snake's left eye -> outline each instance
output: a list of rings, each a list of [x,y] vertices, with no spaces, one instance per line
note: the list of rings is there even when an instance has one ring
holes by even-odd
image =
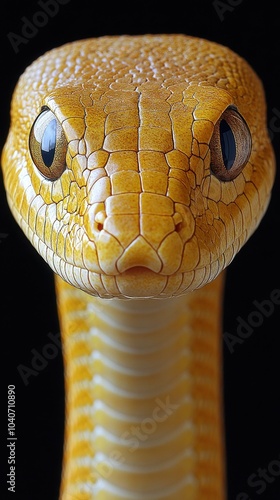
[[[251,135],[248,127],[244,119],[235,108],[228,107],[216,124],[214,130],[210,143],[211,161],[211,170],[218,179],[224,181],[229,181],[234,179],[242,170],[249,158],[251,151]]]
[[[29,137],[29,146],[32,160],[43,176],[51,180],[58,179],[66,168],[66,158],[67,142],[61,125],[52,111],[45,106],[34,122]]]

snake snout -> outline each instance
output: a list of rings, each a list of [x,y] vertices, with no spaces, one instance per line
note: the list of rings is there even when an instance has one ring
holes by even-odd
[[[171,215],[147,214],[112,214],[104,217],[104,212],[95,216],[95,223],[98,224],[98,236],[96,242],[99,266],[105,274],[114,275],[120,274],[134,268],[145,268],[158,274],[170,275],[177,271],[181,263],[182,258],[183,246],[182,240],[179,234],[179,230],[182,219],[180,214]]]
[[[122,273],[123,272],[136,267],[144,267],[149,269],[157,273],[161,271],[163,265],[161,260],[155,249],[148,243],[142,235],[139,235],[124,251],[120,258],[118,260],[116,264],[118,271]]]

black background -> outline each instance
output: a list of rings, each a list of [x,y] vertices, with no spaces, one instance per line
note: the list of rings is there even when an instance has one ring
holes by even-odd
[[[13,498],[27,500],[57,500],[62,454],[64,399],[61,349],[53,350],[53,359],[49,359],[46,367],[29,377],[26,386],[17,368],[21,365],[30,368],[34,352],[41,353],[47,344],[52,344],[49,334],[58,335],[59,329],[56,312],[52,273],[38,255],[17,226],[8,210],[1,176],[0,187],[0,239],[1,303],[0,319],[2,352],[1,357],[1,379],[4,383],[1,399],[2,429],[2,450],[4,454],[1,482],[2,498]],[[15,52],[8,38],[8,33],[22,34],[23,16],[31,20],[41,9],[39,1],[1,1],[1,76],[0,80],[1,122],[1,149],[8,131],[10,98],[17,80],[26,66],[45,51],[69,41],[108,34],[183,33],[210,39],[231,47],[252,65],[263,81],[267,97],[267,123],[272,135],[277,160],[280,155],[280,73],[279,69],[280,23],[280,6],[269,1],[230,0],[156,3],[131,1],[126,3],[70,0],[31,37]],[[280,500],[280,376],[279,347],[280,305],[275,305],[273,313],[261,320],[243,344],[236,344],[232,353],[224,342],[224,378],[228,480],[228,500]],[[270,206],[259,228],[229,267],[225,298],[224,332],[236,334],[239,316],[245,321],[256,308],[254,301],[268,300],[274,289],[280,289],[279,220],[279,176],[278,172]],[[6,407],[8,383],[16,385],[16,494],[8,493],[6,484],[7,462],[7,440]],[[268,469],[268,479],[250,486],[247,479],[253,474],[259,477],[260,469]]]

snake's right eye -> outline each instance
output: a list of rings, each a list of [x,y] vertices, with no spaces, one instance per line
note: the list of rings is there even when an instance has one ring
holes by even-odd
[[[34,163],[44,177],[50,180],[58,179],[66,168],[66,159],[67,141],[62,128],[61,125],[52,111],[45,106],[34,122],[30,132],[29,141],[30,154]]]

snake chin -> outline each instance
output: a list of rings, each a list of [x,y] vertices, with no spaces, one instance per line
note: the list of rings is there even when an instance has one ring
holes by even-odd
[[[115,278],[117,286],[123,298],[133,298],[137,299],[142,298],[156,298],[162,295],[168,281],[168,277],[157,273],[145,267],[138,266],[129,269],[118,275]]]
[[[106,280],[108,285],[107,290],[109,293],[114,290],[114,286],[117,291],[113,296],[122,299],[167,299],[182,295],[185,295],[185,293],[194,289],[192,281],[193,273],[185,279],[186,275],[183,273],[179,273],[171,275],[166,275],[155,272],[148,268],[137,266],[129,269],[115,276],[108,276]],[[114,281],[113,287],[111,286]]]
[[[136,266],[116,275],[110,275],[91,272],[92,273],[76,276],[73,280],[73,274],[67,276],[67,277],[60,275],[62,279],[66,279],[69,283],[91,295],[104,299],[110,299],[114,298],[123,299],[157,299],[168,298],[179,295],[180,284],[182,283],[182,274],[170,276],[157,273],[150,269],[143,266]],[[87,274],[87,279],[82,278]]]
[[[138,266],[132,267],[118,274],[109,275],[78,268],[73,269],[69,268],[71,272],[67,272],[67,265],[63,272],[51,263],[50,265],[56,273],[65,281],[71,285],[90,295],[104,299],[111,299],[115,298],[120,299],[167,299],[181,296],[200,288],[214,279],[220,273],[216,271],[212,273],[209,267],[166,275],[154,271],[144,266]]]

